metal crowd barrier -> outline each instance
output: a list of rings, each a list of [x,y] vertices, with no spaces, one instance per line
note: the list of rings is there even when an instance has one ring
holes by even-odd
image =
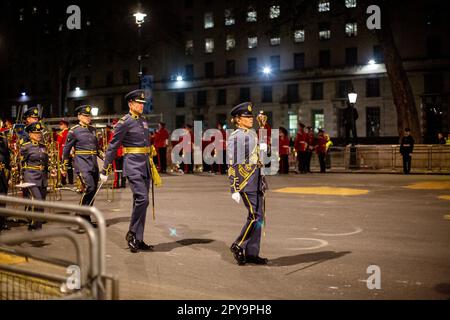
[[[80,241],[73,232],[67,230],[51,229],[46,228],[40,231],[23,234],[5,234],[0,236],[0,251],[17,256],[42,261],[55,266],[66,267],[73,265],[79,266],[81,273],[80,281],[82,290],[71,292],[62,292],[69,291],[64,286],[67,282],[68,278],[42,272],[26,270],[17,266],[0,265],[0,299],[25,299],[30,297],[39,299],[52,298],[70,298],[107,299],[110,291],[110,299],[118,299],[118,280],[106,274],[105,248],[106,234],[106,225],[103,215],[97,208],[34,200],[28,200],[4,196],[0,196],[0,203],[15,206],[29,206],[53,210],[61,210],[65,212],[94,215],[98,225],[97,231],[86,220],[78,216],[20,210],[0,207],[0,215],[12,217],[57,222],[77,226],[86,231],[89,246],[88,265],[84,264]],[[76,263],[29,253],[22,249],[18,248],[5,247],[5,245],[15,245],[25,242],[46,239],[56,237],[62,237],[67,239],[73,244],[76,254]]]
[[[368,170],[390,172],[396,173],[403,171],[403,161],[399,145],[358,145],[355,147],[356,153],[356,164],[352,167],[350,161],[350,147],[331,147],[327,156],[327,161],[330,165],[331,169],[342,170],[343,172],[355,170]],[[450,145],[432,145],[416,144],[412,155],[412,172],[419,171],[429,173],[450,173]],[[290,156],[290,170],[297,170],[297,165],[294,152]],[[311,167],[317,171],[319,165],[317,157],[314,151],[311,161]]]

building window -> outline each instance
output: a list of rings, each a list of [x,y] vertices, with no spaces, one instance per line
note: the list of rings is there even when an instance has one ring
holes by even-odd
[[[384,57],[382,49],[380,45],[377,45],[373,46],[373,59],[374,59],[376,63],[383,63],[384,61]]]
[[[208,78],[213,78],[214,76],[214,62],[208,62],[206,63],[205,64],[205,77]]]
[[[113,71],[111,71],[107,73],[106,78],[106,86],[112,86],[114,83],[114,75]]]
[[[130,84],[130,74],[129,70],[126,70],[126,69],[122,71],[122,74],[123,84],[127,85]]]
[[[246,21],[249,22],[256,22],[257,20],[257,12],[253,7],[249,7],[247,13]]]
[[[295,136],[297,132],[298,128],[298,116],[295,114],[289,114],[288,122],[289,124],[289,133],[291,137]]]
[[[328,40],[331,38],[331,34],[330,25],[329,23],[322,23],[324,24],[319,24],[319,39],[322,40]]]
[[[305,57],[304,53],[294,53],[294,69],[296,70],[300,70],[305,68]]]
[[[380,107],[367,107],[366,110],[366,136],[369,137],[379,137],[380,135]]]
[[[315,133],[318,133],[319,128],[320,129],[324,129],[325,123],[323,122],[325,122],[323,110],[312,110],[312,119],[313,129]]]
[[[175,118],[175,127],[178,128],[182,128],[185,124],[185,116],[183,115],[177,115]]]
[[[240,88],[240,102],[244,102],[252,100],[251,99],[250,88],[246,87],[242,88]]]
[[[189,32],[193,31],[193,16],[186,16],[184,22],[184,27],[185,31]]]
[[[205,29],[209,29],[214,27],[214,23],[213,14],[212,12],[208,12],[204,14],[204,27]]]
[[[270,59],[270,64],[273,71],[279,71],[280,69],[280,64],[281,66],[280,60],[280,56],[278,55],[274,56],[271,56]]]
[[[235,19],[234,14],[232,9],[225,9],[225,24],[226,26],[230,26],[235,24]]]
[[[305,41],[305,31],[304,29],[294,30],[294,42],[297,43],[301,43]]]
[[[330,1],[328,0],[319,0],[318,5],[318,11],[321,12],[325,12],[330,11]]]
[[[235,74],[235,60],[227,60],[226,63],[226,75],[229,76],[234,76]]]
[[[221,89],[217,90],[217,105],[219,106],[226,105],[227,103],[226,94],[227,96],[227,90],[225,89]]]
[[[188,55],[192,55],[194,51],[194,44],[193,40],[187,40],[186,43],[185,50],[185,54]]]
[[[311,100],[323,100],[323,83],[321,82],[313,82],[311,85]]]
[[[249,58],[248,61],[248,73],[251,74],[256,74],[257,72],[257,58]]]
[[[443,91],[444,86],[443,75],[440,73],[431,73],[429,74],[424,74],[424,93],[427,94],[441,94]]]
[[[85,76],[84,78],[85,82],[84,80],[85,84],[85,89],[90,89],[92,85],[92,80],[91,76]]]
[[[350,23],[346,23],[345,28],[345,32],[348,38],[349,37],[353,37],[357,36],[357,23],[355,22],[348,22]]]
[[[71,77],[69,81],[69,88],[71,91],[75,90],[75,89],[77,85],[77,78],[75,77]]]
[[[356,47],[351,47],[353,48],[346,48],[345,51],[345,60],[346,66],[354,66],[358,64],[358,51]]]
[[[271,103],[273,101],[272,98],[272,86],[263,86],[262,95],[262,102],[265,103]]]
[[[281,39],[279,35],[275,36],[272,36],[270,39],[270,45],[272,46],[276,46],[280,45]]]
[[[209,39],[205,39],[205,53],[213,53],[214,51],[214,39],[208,38]]]
[[[322,68],[326,68],[330,67],[330,62],[331,58],[330,55],[330,50],[323,50],[319,51],[319,67]]]
[[[251,49],[256,48],[258,44],[258,39],[255,35],[254,37],[248,37],[248,48]]]
[[[348,8],[355,8],[357,5],[357,0],[345,0],[345,6]]]
[[[337,86],[336,90],[337,94],[337,98],[346,99],[348,98],[348,93],[349,93],[354,90],[353,89],[352,81],[350,80],[342,80],[337,82]]]
[[[115,113],[114,106],[114,97],[109,97],[105,99],[106,109],[106,113],[109,114],[113,114]]]
[[[278,5],[274,5],[270,7],[269,16],[270,19],[275,19],[280,17],[280,6]]]
[[[183,92],[177,92],[176,95],[176,108],[184,108],[185,106],[185,93]]]
[[[380,95],[380,83],[379,78],[369,78],[371,79],[366,79],[366,97],[379,97]]]
[[[192,80],[194,77],[194,68],[193,64],[189,64],[185,66],[185,76],[187,80]]]
[[[206,106],[207,102],[207,91],[203,90],[197,92],[197,106]]]
[[[289,84],[287,87],[287,103],[298,103],[299,101],[299,88],[298,84]]]
[[[226,51],[229,51],[235,48],[236,46],[236,41],[233,35],[227,35],[226,42]]]

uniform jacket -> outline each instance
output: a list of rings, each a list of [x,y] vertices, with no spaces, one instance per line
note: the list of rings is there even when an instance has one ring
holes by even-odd
[[[403,138],[402,136],[400,147],[400,153],[403,154],[409,154],[413,152],[414,146],[414,140],[412,136],[404,136]],[[408,145],[410,146],[405,146]]]
[[[308,147],[307,138],[307,134],[302,130],[300,130],[297,134],[295,139],[294,146],[296,151],[299,152],[303,152],[307,151],[307,145]]]
[[[90,172],[98,170],[97,156],[102,157],[101,150],[96,134],[96,129],[92,126],[80,125],[76,125],[69,130],[67,137],[66,143],[63,150],[63,162],[67,163],[70,152],[73,146],[75,148],[74,167],[77,174],[79,173]],[[76,154],[77,151],[94,151],[96,154]]]
[[[230,135],[227,141],[227,162],[229,165],[228,174],[230,185],[231,193],[240,192],[252,192],[265,191],[266,187],[265,177],[261,173],[261,166],[259,158],[258,136],[253,130],[249,130],[238,128]],[[243,155],[238,155],[240,151]]]
[[[316,153],[319,154],[325,154],[327,151],[327,144],[328,140],[326,136],[322,135],[320,135],[317,137],[316,144]]]
[[[112,166],[112,162],[116,155],[117,150],[122,144],[124,148],[131,147],[151,147],[147,122],[144,117],[135,115],[129,113],[120,119],[114,128],[114,134],[106,152],[104,166],[104,171],[109,171]],[[151,177],[151,170],[149,160],[149,154],[124,154],[123,175],[124,177],[133,176]]]
[[[4,169],[10,169],[10,153],[7,138],[5,133],[1,131],[0,136],[0,172]]]
[[[154,139],[154,145],[156,149],[165,147],[167,146],[166,141],[168,141],[169,137],[169,133],[166,128],[162,128],[156,132]]]
[[[24,182],[31,183],[35,183],[39,187],[47,187],[47,183],[48,165],[49,158],[47,152],[46,146],[43,144],[32,142],[25,142],[20,149],[20,157],[21,165],[23,170],[23,174]],[[41,166],[41,169],[36,168]],[[33,167],[35,168],[28,168]]]
[[[67,139],[68,133],[69,132],[68,128],[66,128],[58,132],[56,140],[58,145],[59,153],[59,159],[62,160],[63,152],[64,147]]]

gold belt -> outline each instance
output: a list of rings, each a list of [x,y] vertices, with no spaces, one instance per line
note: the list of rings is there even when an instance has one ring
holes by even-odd
[[[23,169],[36,170],[40,171],[44,170],[44,166],[40,165],[42,166],[29,166],[27,165],[23,167]]]
[[[97,151],[95,150],[76,150],[75,153],[77,155],[96,155],[97,153]]]
[[[126,154],[150,154],[150,147],[123,147],[123,153]]]

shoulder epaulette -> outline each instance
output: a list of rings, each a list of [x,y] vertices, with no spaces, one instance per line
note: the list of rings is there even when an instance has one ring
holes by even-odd
[[[71,127],[69,131],[72,131],[77,128],[81,126],[80,125],[76,125],[72,127]]]

